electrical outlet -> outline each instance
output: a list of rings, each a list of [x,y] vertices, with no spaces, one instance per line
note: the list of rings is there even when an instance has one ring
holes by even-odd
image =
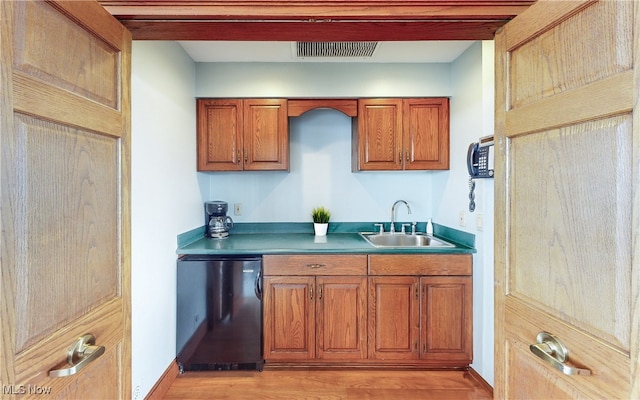
[[[460,211],[459,216],[459,225],[460,227],[464,227],[466,226],[465,213],[464,211]]]
[[[237,216],[241,216],[242,214],[242,204],[240,203],[234,203],[234,215]]]

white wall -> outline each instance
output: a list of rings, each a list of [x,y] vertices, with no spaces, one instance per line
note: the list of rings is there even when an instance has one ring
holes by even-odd
[[[178,44],[172,42],[133,42],[132,57],[132,241],[132,380],[133,398],[143,399],[175,357],[176,307],[176,235],[202,224],[202,201],[195,171],[196,162],[195,139],[195,65]]]
[[[306,97],[340,97],[355,98],[359,97],[412,96],[447,96],[451,95],[449,78],[450,70],[449,64],[374,64],[352,63],[197,63],[197,97],[281,97],[285,98]]]
[[[208,200],[223,200],[231,204],[242,203],[243,216],[231,215],[235,222],[309,221],[312,207],[323,205],[332,210],[332,221],[389,221],[391,205],[398,199],[405,199],[410,205],[413,213],[409,217],[403,207],[397,210],[398,221],[424,221],[431,216],[432,172],[419,171],[401,172],[351,172],[351,118],[336,110],[318,109],[290,119],[290,172],[276,172],[208,173],[210,185],[203,184],[203,196]],[[449,64],[354,64],[332,63],[317,64],[303,63],[197,63],[197,97],[281,97],[285,98],[306,97],[410,97],[451,96]]]
[[[469,212],[469,199],[468,172],[466,166],[466,157],[468,145],[481,137],[493,134],[494,106],[494,78],[493,41],[476,43],[451,64],[451,74],[453,94],[451,104],[451,167],[449,176],[443,174],[434,176],[434,206],[433,213],[440,223],[475,234],[477,252],[474,256],[474,304],[474,357],[473,368],[488,382],[493,385],[494,378],[493,307],[493,179],[476,180],[475,198],[476,208],[473,213]],[[459,226],[459,216],[462,211],[466,227]],[[482,229],[478,228],[476,220],[482,215]]]

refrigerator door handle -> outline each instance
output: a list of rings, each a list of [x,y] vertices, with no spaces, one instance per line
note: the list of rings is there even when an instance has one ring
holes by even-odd
[[[262,300],[262,271],[260,270],[256,276],[255,285],[254,284],[254,289],[256,296],[259,300]]]

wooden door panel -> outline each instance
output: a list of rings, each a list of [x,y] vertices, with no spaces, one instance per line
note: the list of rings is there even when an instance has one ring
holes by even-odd
[[[318,295],[318,304],[316,308],[318,324],[316,338],[317,357],[324,360],[335,359],[350,360],[365,359],[367,355],[367,302],[366,277],[318,277],[316,282]]]
[[[90,313],[76,319],[73,323],[63,327],[47,338],[47,346],[42,346],[39,342],[16,354],[15,360],[15,382],[31,382],[39,386],[54,387],[56,392],[69,385],[69,381],[65,378],[48,378],[48,370],[66,368],[66,351],[79,335],[89,332],[96,336],[96,343],[106,348],[104,355],[84,369],[88,372],[94,369],[99,369],[104,357],[109,357],[111,353],[117,353],[113,356],[121,360],[119,366],[125,361],[125,350],[122,340],[122,330],[121,326],[122,310],[125,306],[121,298],[116,298],[98,307]],[[110,369],[104,372],[103,380],[109,380],[110,384],[117,386],[128,392],[131,388],[122,386],[126,384],[123,379],[114,379],[113,371]],[[77,374],[78,379],[83,379],[84,374]],[[87,390],[87,387],[79,387],[75,390]]]
[[[264,356],[266,360],[306,360],[315,358],[315,328],[314,295],[315,277],[264,277],[264,283],[265,293],[263,298],[264,338]]]
[[[3,100],[0,104],[1,178],[2,258],[2,333],[2,384],[43,388],[56,398],[102,396],[112,398],[130,398],[130,228],[129,199],[130,63],[131,41],[129,33],[96,2],[0,2],[2,70],[0,74]],[[96,345],[105,347],[105,354],[74,375],[62,378],[50,378],[47,371],[67,367],[67,351],[78,337],[90,332],[96,337]]]
[[[243,100],[244,108],[244,170],[289,170],[289,144],[287,103],[286,99],[247,99]]]
[[[21,115],[16,113],[14,141],[17,145],[7,161],[15,166],[10,182],[12,189],[8,194],[13,208],[16,225],[23,225],[14,234],[28,252],[18,250],[16,283],[18,291],[24,295],[23,301],[16,304],[16,350],[20,351],[51,334],[64,324],[120,294],[119,271],[110,267],[118,263],[121,239],[117,219],[112,217],[118,212],[118,178],[119,140]],[[62,163],[57,156],[65,154],[70,161]]]
[[[91,365],[85,369],[85,373],[80,376],[78,380],[78,385],[70,386],[66,387],[59,392],[59,399],[80,399],[84,398],[103,399],[115,399],[122,398],[120,394],[123,390],[120,383],[114,385],[96,384],[96,382],[102,382],[103,374],[112,375],[117,374],[121,364],[120,356],[122,349],[116,347],[111,350],[105,351],[104,355],[95,361],[95,365]],[[87,386],[91,388],[91,392],[89,396],[86,391]]]
[[[473,357],[472,332],[472,277],[422,277],[420,280],[421,292],[421,358],[430,360],[451,361],[463,361],[470,364]]]
[[[632,125],[630,116],[626,115],[518,137],[511,141],[511,184],[518,197],[512,200],[509,240],[511,244],[511,257],[518,261],[508,264],[509,296],[523,299],[583,330],[588,331],[615,347],[628,352],[630,347],[630,319],[631,233],[627,221],[631,213],[631,172],[628,168],[631,164]],[[564,207],[569,201],[572,207]]]
[[[623,1],[616,2],[604,1],[587,4],[576,1],[568,6],[578,9],[584,7],[580,13],[564,22],[561,19],[553,29],[546,29],[537,36],[530,38],[531,30],[537,28],[525,23],[509,32],[507,45],[511,51],[509,62],[510,78],[509,109],[517,109],[545,98],[576,89],[588,84],[633,68],[633,32],[620,26],[620,21],[631,24],[633,13],[633,2]],[[546,21],[552,24],[554,21],[547,17]]]
[[[540,310],[530,310],[528,304],[511,298],[506,304],[505,313],[510,325],[506,333],[507,337],[507,346],[512,352],[521,354],[519,363],[512,359],[508,359],[507,368],[511,373],[506,375],[524,376],[519,368],[525,360],[530,364],[536,364],[539,370],[547,369],[546,378],[541,372],[537,382],[530,384],[532,388],[538,385],[542,388],[546,386],[545,380],[551,380],[565,387],[572,387],[577,390],[591,392],[590,398],[603,398],[602,393],[608,393],[604,398],[629,399],[630,381],[628,377],[629,371],[629,354],[613,348],[605,342],[594,340],[590,333],[575,330],[571,325]],[[532,353],[529,346],[536,343],[536,337],[540,331],[550,332],[559,338],[569,351],[570,355],[569,365],[580,368],[588,368],[591,372],[590,376],[567,376],[547,364]],[[530,395],[530,398],[545,398],[541,396]]]
[[[508,375],[508,386],[509,390],[504,398],[511,399],[583,399],[594,398],[568,382],[562,378],[556,380],[554,376],[551,380],[548,375],[548,366],[540,362],[535,361],[531,363],[530,353],[528,348],[522,347],[510,346],[506,349],[510,362],[509,367],[514,371],[519,372]],[[512,343],[511,339],[507,344]]]
[[[51,6],[43,2],[17,2],[15,7],[15,36],[14,71],[19,71],[31,77],[45,82],[114,109],[120,109],[120,97],[119,76],[121,72],[120,64],[119,37],[113,36],[110,42],[77,24],[70,24],[68,17],[61,13],[50,13]],[[72,48],[68,43],[73,43]]]
[[[420,325],[419,311],[419,277],[369,277],[369,358],[381,360],[415,360],[419,358],[418,346]]]
[[[635,2],[605,1],[558,2],[541,0],[508,24],[496,37],[496,265],[496,372],[495,393],[497,398],[545,398],[549,397],[636,398],[640,389],[637,383],[638,347],[638,312],[639,274],[637,253],[638,201],[638,125],[637,106],[639,43],[633,36],[640,21],[640,9]],[[592,370],[589,376],[568,376],[545,364],[528,349],[542,330],[556,335],[570,351],[567,364]],[[526,376],[534,382],[522,384],[518,376]]]
[[[421,99],[403,99],[403,140],[405,169],[410,170],[435,169],[449,169],[449,98],[423,98]]]
[[[243,115],[242,100],[222,100],[198,99],[197,104],[198,124],[197,128],[198,152],[198,171],[241,171],[243,167],[242,151],[243,143]]]
[[[402,169],[402,99],[359,99],[358,104],[358,112],[357,127],[354,131],[355,142],[352,146],[357,146],[358,152],[358,164],[356,170],[397,170]]]
[[[414,106],[410,108],[409,117],[409,127],[404,129],[408,134],[409,139],[404,145],[410,150],[410,162],[423,161],[437,161],[439,154],[439,139],[438,135],[439,121],[439,110],[437,106]]]

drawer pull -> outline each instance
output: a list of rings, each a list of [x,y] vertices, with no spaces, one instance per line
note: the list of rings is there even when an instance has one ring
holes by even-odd
[[[566,347],[560,342],[558,338],[551,334],[546,332],[539,332],[536,338],[537,342],[538,343],[530,345],[530,351],[551,366],[559,370],[566,375],[591,375],[591,370],[568,366],[565,362],[569,359],[569,353]]]
[[[316,269],[318,268],[322,268],[326,266],[325,264],[321,264],[315,263],[317,264],[307,264],[306,267],[308,268],[312,268]]]

